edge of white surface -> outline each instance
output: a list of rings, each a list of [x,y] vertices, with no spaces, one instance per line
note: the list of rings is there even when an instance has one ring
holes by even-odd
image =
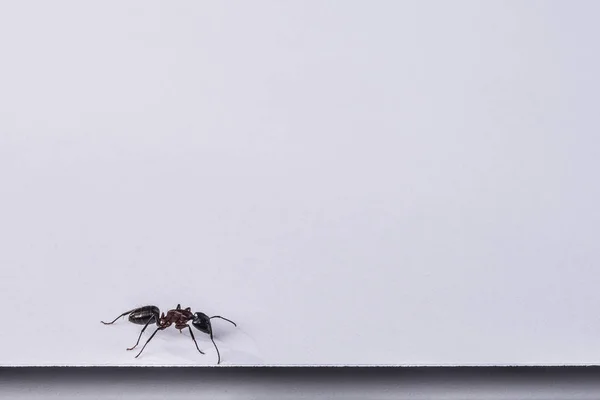
[[[597,378],[598,368],[526,368],[488,369],[466,368],[395,369],[391,368],[375,369],[334,368],[330,369],[303,368],[295,370],[287,369],[249,369],[202,370],[206,373],[197,374],[194,369],[148,369],[130,368],[125,370],[117,368],[24,368],[20,369],[0,369],[0,386],[3,397],[15,399],[45,399],[50,398],[71,399],[162,398],[227,400],[232,399],[362,399],[366,398],[391,399],[497,400],[502,399],[538,400],[545,399],[597,399],[600,392],[600,383]]]
[[[64,368],[108,368],[128,368],[132,367],[141,368],[163,368],[167,367],[182,368],[512,368],[545,367],[549,368],[574,367],[600,367],[600,363],[593,364],[585,363],[565,363],[559,364],[537,363],[516,363],[512,364],[500,363],[490,363],[488,364],[261,364],[207,365],[175,364],[151,364],[147,365],[131,364],[0,364],[0,368],[29,368],[34,367],[51,368],[55,367]]]

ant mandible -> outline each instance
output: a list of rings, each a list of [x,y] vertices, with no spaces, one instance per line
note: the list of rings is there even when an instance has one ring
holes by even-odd
[[[144,326],[135,345],[127,350],[133,350],[139,343],[142,335],[150,323],[156,322],[157,328],[146,342],[135,358],[139,356],[158,331],[163,330],[175,324],[175,328],[181,331],[187,327],[198,351],[202,354],[205,354],[199,348],[193,333],[188,322],[191,321],[194,327],[204,333],[209,334],[217,352],[218,358],[218,364],[220,364],[220,354],[217,346],[213,338],[213,332],[210,320],[216,318],[222,319],[231,323],[236,326],[235,322],[221,316],[215,316],[209,317],[205,314],[200,312],[192,313],[190,307],[183,309],[179,303],[176,308],[168,311],[166,315],[164,313],[160,314],[159,308],[155,306],[144,306],[127,311],[118,316],[111,322],[100,321],[106,325],[112,324],[122,317],[128,315],[129,322]]]

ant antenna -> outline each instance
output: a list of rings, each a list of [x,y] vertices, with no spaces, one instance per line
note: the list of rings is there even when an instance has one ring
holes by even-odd
[[[237,324],[234,322],[228,319],[221,316],[213,316],[208,319],[210,319],[217,318],[225,320],[229,322],[235,326],[237,327]]]

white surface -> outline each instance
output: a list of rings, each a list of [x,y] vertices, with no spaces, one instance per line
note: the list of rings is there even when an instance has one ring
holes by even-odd
[[[255,364],[596,364],[600,359],[600,321],[597,317],[600,214],[598,93],[600,88],[596,16],[600,8],[596,2],[440,1],[369,1],[93,2],[4,2],[0,7],[0,299],[7,321],[0,340],[0,365],[213,365],[217,358],[206,335],[196,334],[207,355],[199,356],[189,338],[172,329],[158,334],[138,361],[125,348],[133,344],[141,327],[124,322],[107,328],[99,323],[137,305],[154,304],[166,310],[178,304],[236,320],[240,328],[214,323],[224,365]]]

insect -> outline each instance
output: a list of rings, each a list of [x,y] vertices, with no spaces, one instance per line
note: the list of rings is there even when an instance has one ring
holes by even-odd
[[[192,313],[190,306],[182,310],[180,303],[176,308],[168,311],[166,316],[164,312],[161,315],[158,307],[150,305],[137,308],[127,311],[123,313],[110,322],[101,321],[103,324],[108,325],[115,323],[118,319],[127,315],[129,322],[144,326],[140,333],[135,345],[127,350],[132,350],[138,346],[142,335],[148,326],[152,323],[156,323],[157,328],[146,342],[135,358],[139,357],[144,350],[146,346],[158,332],[167,328],[174,324],[176,329],[181,333],[184,328],[188,329],[197,349],[201,354],[205,354],[199,348],[190,325],[187,323],[191,321],[193,327],[209,335],[218,355],[218,364],[220,364],[220,354],[217,346],[213,338],[213,332],[211,324],[211,319],[218,318],[229,322],[235,326],[237,326],[235,322],[221,316],[214,316],[210,317],[205,314],[200,312]]]

